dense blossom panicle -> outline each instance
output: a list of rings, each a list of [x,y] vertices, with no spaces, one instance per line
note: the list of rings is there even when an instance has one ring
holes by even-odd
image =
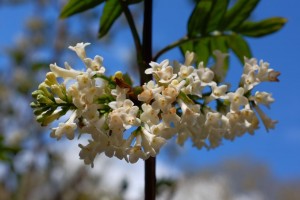
[[[156,156],[169,139],[176,136],[178,145],[184,145],[186,140],[191,140],[194,146],[199,149],[204,148],[215,148],[222,144],[223,139],[232,140],[246,133],[253,134],[259,127],[259,117],[267,131],[274,128],[277,121],[269,118],[259,106],[263,105],[269,108],[274,99],[270,93],[259,91],[252,92],[259,83],[267,81],[273,82],[278,80],[280,73],[269,68],[269,63],[246,58],[239,88],[230,92],[228,84],[220,84],[224,78],[223,66],[227,55],[215,50],[216,62],[211,68],[206,67],[202,61],[195,67],[195,54],[191,52],[186,52],[184,64],[175,61],[173,67],[167,59],[159,63],[151,62],[144,73],[153,75],[153,79],[139,87],[133,87],[127,77],[120,72],[116,72],[114,76],[106,76],[102,57],[97,55],[93,59],[86,56],[85,48],[90,43],[79,43],[68,48],[74,51],[83,62],[87,70],[80,71],[73,68],[67,63],[62,68],[55,64],[50,64],[50,71],[46,75],[46,79],[32,95],[36,101],[31,104],[38,122],[45,126],[67,113],[71,113],[68,119],[64,122],[60,122],[57,127],[52,128],[50,136],[59,140],[64,137],[70,140],[75,138],[77,132],[91,136],[87,144],[80,144],[81,151],[79,155],[85,164],[93,166],[94,160],[97,155],[103,153],[109,157],[115,157],[134,163],[141,159],[145,159]],[[217,102],[215,109],[210,105],[213,100]]]

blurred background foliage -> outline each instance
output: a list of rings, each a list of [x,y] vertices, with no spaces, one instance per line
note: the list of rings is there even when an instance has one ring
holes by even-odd
[[[47,72],[49,64],[53,62],[62,63],[68,55],[65,47],[80,41],[88,41],[92,43],[99,43],[97,36],[99,25],[99,10],[92,9],[83,13],[78,17],[72,17],[67,20],[58,20],[59,13],[67,1],[51,0],[0,0],[0,7],[9,9],[33,7],[34,12],[28,14],[19,32],[15,32],[14,43],[4,47],[1,51],[5,60],[1,58],[0,79],[0,200],[63,200],[124,199],[126,190],[131,183],[126,180],[119,180],[118,187],[113,190],[107,190],[100,174],[96,175],[91,173],[91,169],[87,166],[80,165],[70,174],[60,149],[55,146],[56,141],[49,140],[49,129],[42,128],[36,123],[29,105],[32,100],[31,93]],[[218,193],[217,199],[242,199],[243,195],[253,199],[296,200],[300,198],[300,184],[299,180],[284,182],[277,180],[265,165],[252,162],[246,163],[240,159],[228,161],[199,171],[185,171],[183,178],[162,178],[158,180],[158,199],[179,199],[192,193],[196,195],[195,199],[200,196],[204,199],[213,198],[212,194]],[[102,48],[111,43],[117,33],[111,31],[101,41]],[[121,29],[127,26],[125,19],[121,17],[118,28]],[[141,7],[133,9],[135,19],[141,17],[138,11]],[[174,147],[170,146],[170,152],[170,156],[174,156]],[[205,190],[211,192],[206,195]]]

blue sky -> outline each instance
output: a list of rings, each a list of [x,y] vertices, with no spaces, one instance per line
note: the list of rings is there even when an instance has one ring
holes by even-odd
[[[270,63],[272,68],[281,71],[280,82],[270,84],[266,83],[261,88],[272,93],[276,101],[267,112],[270,117],[279,121],[275,129],[267,133],[263,127],[254,136],[246,135],[231,142],[224,141],[224,145],[214,150],[209,151],[203,150],[199,151],[193,148],[187,143],[182,151],[181,156],[177,159],[173,161],[179,169],[193,166],[194,170],[198,167],[203,167],[220,162],[226,159],[235,157],[252,158],[268,165],[272,171],[277,177],[285,179],[291,179],[295,177],[300,177],[300,159],[299,155],[300,149],[300,120],[299,116],[300,110],[299,102],[300,96],[299,90],[300,82],[299,78],[300,70],[297,62],[300,54],[300,22],[299,1],[293,0],[286,1],[280,0],[266,1],[268,0],[261,0],[254,14],[254,19],[257,20],[275,16],[281,16],[288,19],[287,25],[280,31],[272,35],[263,38],[255,39],[247,39],[250,45],[254,56],[259,59],[262,59]],[[185,1],[176,0],[172,1],[172,6],[169,5],[170,1],[164,0],[154,2],[154,28],[153,33],[154,51],[176,40],[186,33],[186,22],[191,11],[192,7]],[[0,28],[1,32],[0,41],[0,53],[3,54],[3,47],[8,46],[15,41],[20,34],[24,23],[23,18],[31,14],[32,9],[20,6],[16,8],[12,7],[6,7],[0,8]],[[105,49],[101,48],[101,43],[98,43],[97,52],[90,52],[92,57],[96,53],[105,57],[105,66],[116,66],[116,69],[122,69],[122,66],[128,66],[127,51],[132,51],[133,45],[130,33],[127,31],[123,31],[116,36],[116,41],[112,42],[111,47]],[[179,52],[176,49],[164,55],[159,59],[181,59]],[[237,69],[241,70],[241,65],[232,55],[231,69]],[[234,70],[229,70],[230,78],[236,76],[241,76]],[[1,55],[0,59],[1,69],[5,64],[5,56]],[[164,159],[163,155],[159,160]],[[118,29],[115,26],[113,30]]]

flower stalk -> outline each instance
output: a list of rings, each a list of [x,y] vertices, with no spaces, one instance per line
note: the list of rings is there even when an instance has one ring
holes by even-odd
[[[143,63],[140,67],[140,81],[141,85],[145,83],[151,81],[152,77],[144,73],[147,68],[149,68],[149,63],[151,62],[152,56],[152,0],[145,0],[144,3],[144,12],[143,33],[143,40],[142,45],[143,51]],[[145,200],[155,200],[156,190],[156,158],[150,156],[149,158],[145,160],[145,169],[144,167],[145,173],[145,185],[144,194]]]

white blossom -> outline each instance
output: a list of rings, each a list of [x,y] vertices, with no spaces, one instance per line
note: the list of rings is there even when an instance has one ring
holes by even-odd
[[[86,46],[90,45],[90,43],[77,43],[76,46],[69,46],[69,50],[70,48],[73,52],[74,50],[78,56],[79,57],[83,60],[86,58],[86,54],[85,49]]]
[[[228,96],[229,101],[231,102],[230,106],[230,110],[233,111],[239,111],[240,106],[245,105],[249,104],[248,103],[248,99],[244,96],[244,89],[240,87],[240,88],[237,89],[235,93],[231,92],[227,94]]]
[[[153,75],[153,80],[146,82],[139,88],[126,83],[122,73],[117,71],[113,77],[106,76],[102,57],[97,55],[93,59],[86,56],[85,47],[90,43],[78,43],[77,45],[68,47],[79,56],[86,66],[84,70],[75,70],[66,61],[63,69],[56,64],[49,65],[51,72],[47,73],[45,81],[39,85],[39,89],[32,94],[36,101],[33,106],[47,111],[34,110],[37,115],[37,120],[43,125],[47,125],[67,112],[67,108],[73,112],[65,122],[58,123],[58,127],[52,128],[50,136],[58,140],[65,136],[71,140],[75,138],[76,130],[81,134],[89,135],[89,139],[87,145],[79,144],[81,150],[79,154],[84,163],[93,166],[95,157],[102,153],[109,157],[115,157],[134,164],[140,159],[144,160],[156,156],[169,139],[176,137],[177,144],[183,146],[186,140],[190,140],[193,146],[199,149],[204,147],[208,149],[215,148],[221,145],[223,139],[232,140],[247,133],[252,135],[259,127],[259,116],[267,131],[274,128],[277,121],[270,119],[258,106],[263,105],[269,108],[274,99],[270,93],[262,91],[254,91],[256,85],[266,81],[273,82],[278,80],[280,73],[269,67],[269,63],[262,61],[258,62],[253,58],[249,59],[245,58],[245,63],[239,87],[234,91],[229,92],[229,84],[220,84],[224,78],[224,61],[228,55],[215,50],[216,62],[211,68],[207,67],[201,61],[197,67],[194,67],[195,53],[186,51],[184,64],[174,61],[173,67],[167,59],[159,63],[151,62],[149,67],[144,73]],[[58,107],[54,111],[46,109]],[[212,100],[217,102],[215,108]]]
[[[270,104],[274,102],[275,101],[273,97],[272,99],[272,94],[266,92],[262,92],[256,91],[255,95],[249,99],[254,100],[255,104],[260,105],[258,104],[262,104],[269,108],[270,108]]]

